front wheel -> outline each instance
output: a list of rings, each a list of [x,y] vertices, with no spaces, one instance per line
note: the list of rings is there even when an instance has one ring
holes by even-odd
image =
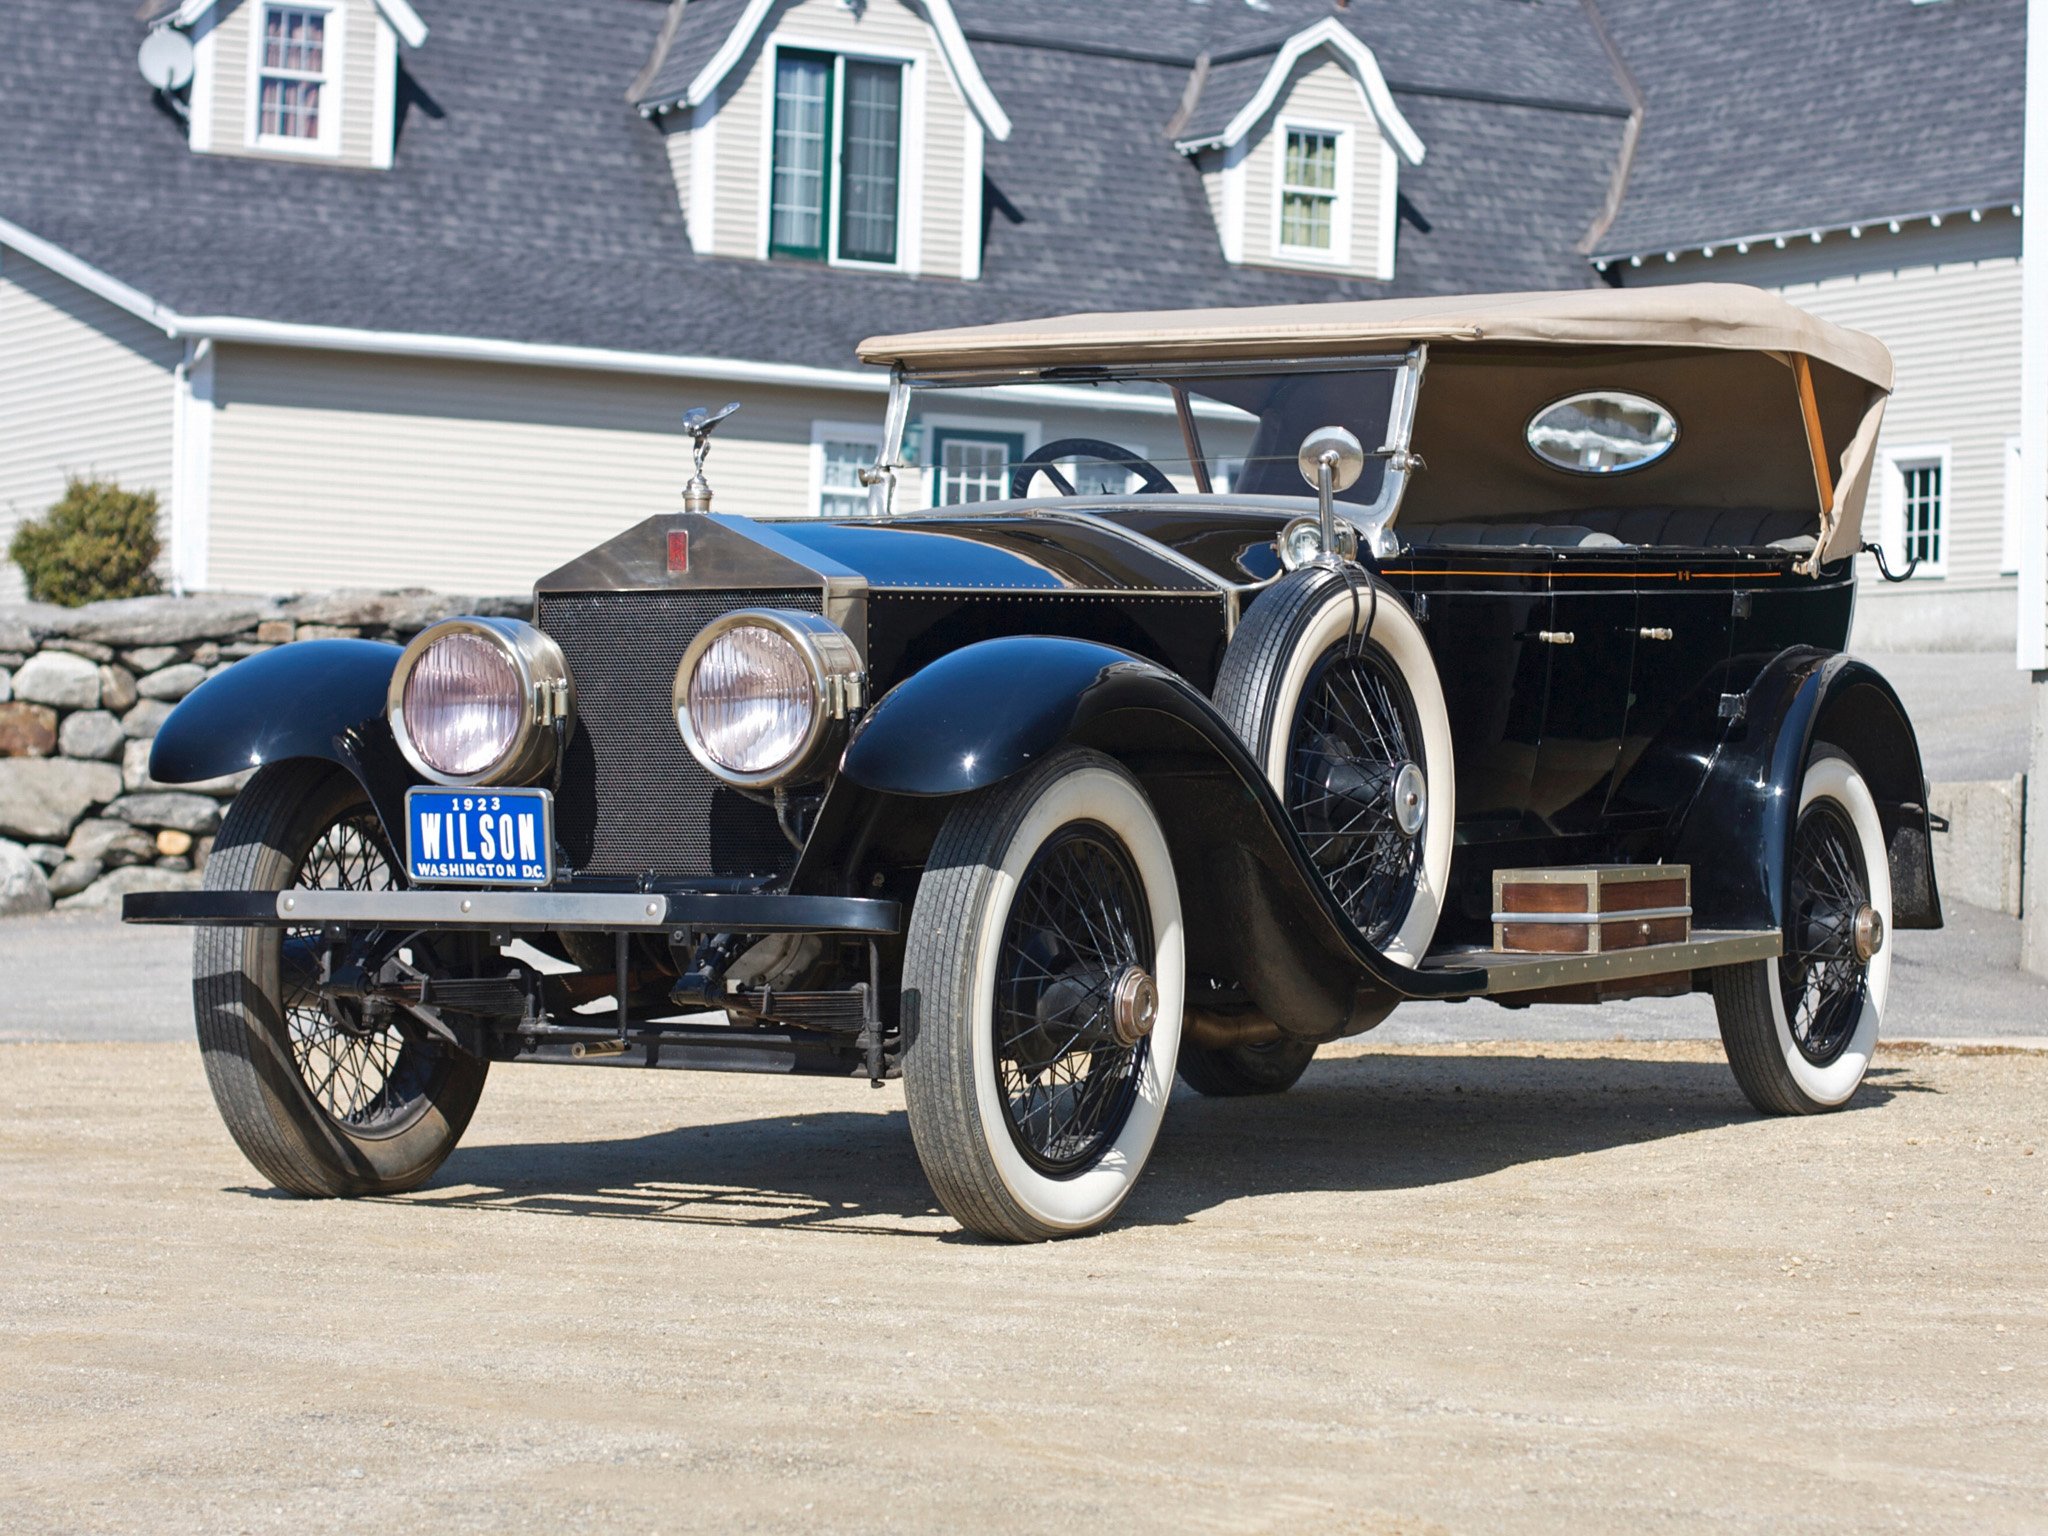
[[[1070,749],[954,808],[941,830],[918,890],[908,934],[903,976],[904,1080],[909,1121],[920,1161],[941,1204],[964,1228],[997,1240],[1034,1241],[1089,1232],[1111,1219],[1131,1191],[1159,1132],[1174,1075],[1185,998],[1182,922],[1173,866],[1158,819],[1141,787],[1119,764],[1097,753]]]
[[[249,1161],[274,1184],[297,1195],[325,1197],[395,1192],[423,1183],[452,1151],[480,1098],[488,1063],[452,1049],[397,1015],[381,1012],[322,984],[323,947],[319,929],[208,928],[196,934],[193,984],[198,1036],[210,1085],[226,1126]],[[294,887],[379,891],[402,885],[399,866],[374,810],[357,782],[343,770],[291,762],[264,767],[233,802],[206,870],[207,889],[270,891]]]
[[[1875,801],[1853,763],[1835,748],[1818,746],[1804,774],[1788,859],[1784,951],[1778,959],[1720,968],[1712,972],[1712,990],[1729,1063],[1745,1095],[1765,1114],[1809,1114],[1842,1107],[1863,1080],[1878,1038],[1889,984],[1891,895],[1886,847]]]

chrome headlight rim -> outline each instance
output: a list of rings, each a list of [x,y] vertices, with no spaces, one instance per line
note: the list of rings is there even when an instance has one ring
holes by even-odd
[[[438,622],[419,632],[406,646],[395,667],[387,690],[386,719],[401,754],[411,767],[430,782],[451,787],[477,787],[533,783],[552,770],[561,737],[557,723],[573,721],[575,710],[574,684],[561,648],[549,635],[523,620],[461,615]],[[509,662],[521,685],[520,727],[507,748],[488,767],[467,775],[450,774],[434,766],[419,751],[405,724],[404,703],[407,684],[419,663],[435,643],[456,634],[471,634],[491,643]]]
[[[1290,520],[1282,529],[1275,542],[1283,569],[1290,573],[1316,564],[1324,559],[1326,552],[1321,549],[1321,525],[1319,516],[1302,516]],[[1348,562],[1357,561],[1359,548],[1358,528],[1340,515],[1336,520],[1335,528],[1338,559]],[[1315,554],[1305,557],[1295,554],[1296,543],[1303,535],[1313,535]]]
[[[791,609],[738,609],[712,620],[690,642],[677,666],[672,685],[672,714],[692,758],[719,780],[745,790],[768,790],[823,777],[846,734],[847,720],[862,705],[866,672],[858,649],[847,632],[821,615]],[[702,659],[720,638],[747,626],[767,629],[789,643],[799,654],[810,676],[813,706],[808,726],[796,749],[777,764],[756,772],[743,772],[724,765],[713,756],[697,731],[689,705],[690,687]]]

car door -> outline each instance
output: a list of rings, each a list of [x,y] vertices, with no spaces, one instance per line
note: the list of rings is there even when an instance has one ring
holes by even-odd
[[[1673,559],[1667,550],[1662,560],[1646,559],[1637,579],[1636,639],[1620,758],[1608,807],[1611,820],[1621,826],[1661,820],[1674,812],[1673,794],[1696,781],[1690,775],[1663,773],[1651,751],[1661,735],[1680,718],[1713,720],[1730,650],[1735,599],[1728,581],[1694,557]]]
[[[1602,828],[1622,749],[1638,634],[1636,563],[1632,552],[1573,550],[1554,556],[1550,616],[1535,641],[1550,653],[1548,700],[1530,788],[1531,813],[1551,832],[1568,835],[1595,832]]]

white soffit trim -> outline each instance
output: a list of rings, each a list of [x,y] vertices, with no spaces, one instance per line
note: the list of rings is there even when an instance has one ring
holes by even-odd
[[[987,132],[1000,141],[1007,141],[1013,125],[982,74],[948,0],[919,0],[909,8],[920,10],[937,39],[943,55],[971,107]],[[748,0],[745,10],[720,47],[686,89],[678,104],[693,108],[709,98],[748,51],[773,10],[777,0]]]
[[[1426,152],[1423,142],[1395,104],[1391,91],[1371,49],[1338,20],[1329,17],[1290,37],[1281,45],[1258,90],[1220,134],[1201,139],[1180,139],[1175,147],[1184,154],[1237,144],[1273,108],[1292,68],[1303,57],[1319,47],[1329,47],[1354,68],[1369,106],[1384,132],[1409,165],[1421,164]]]
[[[408,47],[419,48],[429,33],[424,21],[406,0],[373,0],[377,7]],[[219,0],[184,0],[177,10],[158,24],[184,28],[192,26],[214,9]]]
[[[793,387],[812,387],[882,393],[889,388],[889,374],[878,368],[841,369],[715,357],[653,353],[452,335],[377,331],[225,316],[188,316],[161,305],[143,293],[5,219],[0,219],[0,244],[13,247],[23,255],[177,339],[199,339],[322,350],[540,366]]]

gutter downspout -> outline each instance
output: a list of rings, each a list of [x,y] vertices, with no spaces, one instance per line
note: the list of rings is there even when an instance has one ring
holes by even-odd
[[[1624,198],[1637,149],[1646,108],[1646,99],[1609,29],[1596,0],[1581,0],[1582,9],[1606,53],[1615,77],[1630,105],[1621,148],[1602,208],[1585,235],[1575,248],[1578,254],[1588,257],[1596,250],[1617,217]]]
[[[205,584],[209,518],[213,339],[187,336],[182,358],[173,370],[173,403],[170,526],[170,585],[173,595],[182,596]]]
[[[2022,553],[2017,606],[2016,665],[2031,674],[2032,732],[2022,831],[2022,969],[2048,976],[2048,229],[2039,210],[2048,205],[2048,0],[2029,0],[2027,18],[2023,193],[2021,423],[2021,519]]]

